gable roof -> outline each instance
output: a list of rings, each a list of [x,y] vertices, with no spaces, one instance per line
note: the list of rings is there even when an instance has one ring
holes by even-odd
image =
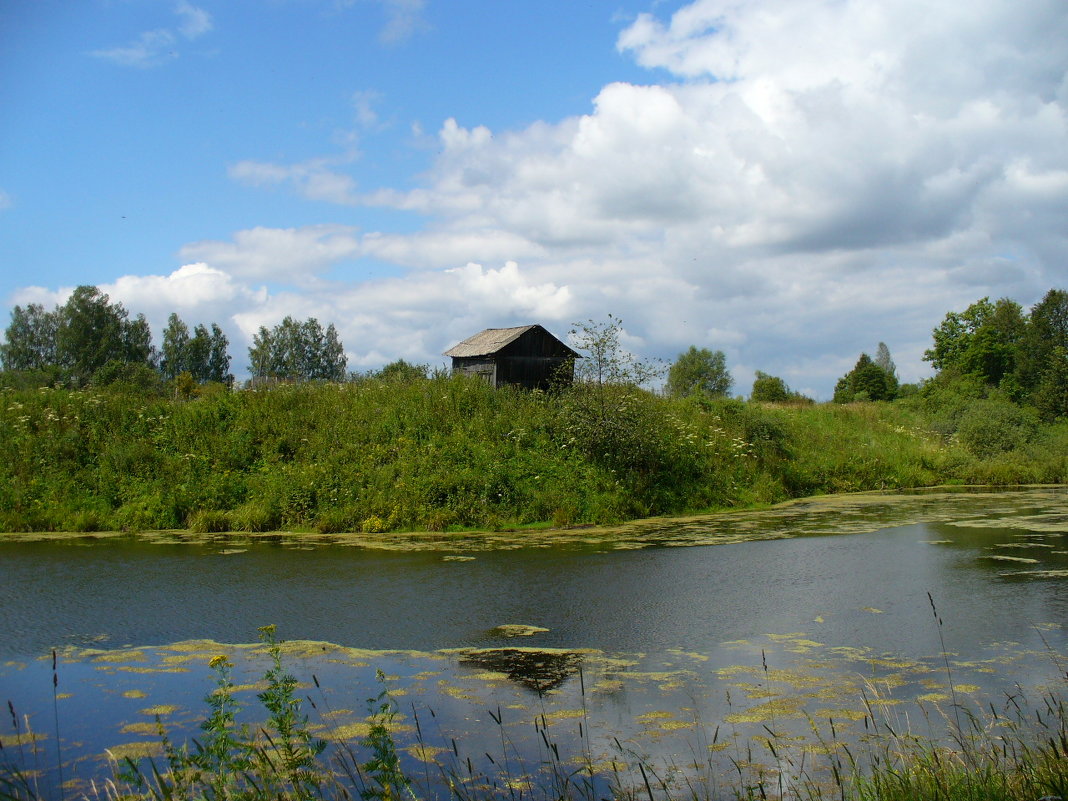
[[[486,329],[464,340],[445,352],[443,355],[456,358],[484,356],[496,354],[531,330],[540,329],[546,336],[556,339],[553,335],[541,326],[536,324],[516,327]],[[563,348],[576,357],[580,356],[565,344],[557,340]]]

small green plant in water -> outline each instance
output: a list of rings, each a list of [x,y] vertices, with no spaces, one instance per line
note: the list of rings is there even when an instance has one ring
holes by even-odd
[[[170,741],[162,724],[157,718],[166,763],[164,771],[151,761],[149,771],[127,756],[118,776],[144,798],[156,801],[176,801],[183,799],[222,801],[264,798],[282,798],[306,801],[321,796],[320,788],[327,778],[319,758],[327,743],[312,737],[307,716],[302,713],[300,699],[296,697],[297,680],[281,666],[281,645],[275,637],[276,627],[271,625],[259,629],[261,643],[265,644],[273,663],[263,676],[268,687],[257,696],[269,717],[255,732],[247,724],[237,725],[234,719],[241,706],[233,697],[232,663],[222,654],[211,659],[209,665],[216,675],[216,688],[204,698],[210,712],[201,725],[202,736],[190,745],[176,746]]]
[[[396,715],[395,704],[384,684],[385,676],[381,670],[376,670],[376,678],[384,687],[377,697],[367,699],[370,727],[367,736],[361,740],[361,745],[370,751],[371,757],[361,765],[363,775],[369,780],[361,791],[361,797],[366,801],[390,801],[403,797],[416,798],[410,780],[402,771],[395,743],[390,730]]]

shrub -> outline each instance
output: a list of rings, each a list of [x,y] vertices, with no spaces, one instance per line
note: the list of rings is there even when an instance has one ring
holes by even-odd
[[[970,452],[980,458],[986,459],[1018,448],[1033,440],[1038,428],[1038,421],[1035,413],[1007,401],[991,399],[972,402],[961,417],[957,432],[958,439]]]
[[[226,512],[215,510],[199,510],[189,515],[188,526],[189,530],[198,533],[213,533],[230,531],[230,518]]]
[[[182,517],[174,502],[156,495],[146,494],[129,501],[121,506],[112,516],[112,525],[123,531],[135,532],[156,529],[166,529],[177,528]]]
[[[280,522],[280,516],[274,508],[255,501],[250,501],[239,506],[230,513],[230,522],[232,531],[249,532],[263,532],[277,529]]]
[[[363,520],[360,527],[362,532],[367,533],[382,533],[388,530],[388,524],[386,520],[377,515],[371,515]]]

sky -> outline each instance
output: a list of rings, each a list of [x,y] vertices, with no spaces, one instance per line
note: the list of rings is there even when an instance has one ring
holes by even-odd
[[[861,354],[887,343],[903,382],[932,375],[922,355],[942,317],[983,297],[1010,297],[1029,309],[1050,288],[1068,288],[1068,2],[1056,0],[275,0],[5,0],[0,6],[0,298],[5,306],[62,303],[77,284],[95,285],[160,331],[173,311],[192,324],[218,322],[230,337],[234,373],[247,376],[247,348],[257,330],[291,316],[336,324],[352,370],[372,370],[398,358],[441,367],[447,348],[484,328],[539,323],[564,340],[575,323],[621,318],[624,346],[641,358],[670,361],[691,345],[725,352],[739,394],[749,393],[756,370],[780,376],[794,389],[824,400]]]

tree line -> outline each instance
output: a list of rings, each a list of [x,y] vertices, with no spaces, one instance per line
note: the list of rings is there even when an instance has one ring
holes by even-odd
[[[176,382],[188,394],[196,384],[233,384],[228,338],[218,324],[188,326],[176,313],[170,313],[158,350],[153,343],[151,330],[143,313],[133,317],[121,303],[115,302],[93,285],[78,286],[65,303],[48,310],[41,304],[15,305],[0,351],[3,370],[37,374],[39,380],[72,386],[107,385],[119,382],[147,388],[160,381]],[[289,316],[273,328],[261,327],[249,349],[250,371],[253,379],[341,381],[346,377],[347,358],[333,323],[324,328],[314,317],[300,322]]]
[[[14,307],[0,350],[0,362],[5,370],[43,373],[48,382],[78,386],[124,382],[145,385],[154,377],[191,384],[233,381],[228,339],[217,324],[189,326],[176,314],[170,314],[158,351],[144,314],[133,315],[94,286],[78,286],[67,301],[48,312],[40,303]],[[965,384],[1034,409],[1047,420],[1068,416],[1068,291],[1052,289],[1027,312],[1014,300],[980,298],[962,312],[949,312],[932,333],[933,345],[923,356],[939,373],[924,386]],[[345,380],[347,363],[343,345],[332,322],[324,328],[314,316],[301,322],[289,315],[271,329],[261,325],[248,352],[252,380]],[[571,339],[589,354],[575,375],[579,381],[645,383],[664,369],[629,357],[618,344],[622,321],[610,315],[607,323],[577,324]],[[888,347],[880,341],[874,358],[863,352],[852,369],[836,382],[833,400],[839,403],[892,400],[921,391],[921,386],[900,383]],[[691,346],[667,368],[666,394],[677,397],[689,395],[727,396],[734,385],[722,351]],[[782,379],[757,370],[749,398],[755,402],[813,402],[790,388]],[[382,378],[426,377],[429,368],[400,360],[382,369]]]
[[[986,397],[990,394],[1034,409],[1047,420],[1068,416],[1068,290],[1052,289],[1026,313],[1018,302],[1004,297],[992,303],[988,297],[979,299],[962,312],[949,312],[932,333],[933,345],[923,356],[939,373],[924,385],[900,384],[888,346],[880,341],[874,357],[862,352],[852,369],[836,381],[833,399],[836,403],[890,401],[925,390],[932,391],[949,386],[970,386],[973,395]],[[727,396],[733,384],[723,351],[692,347],[680,354],[669,368],[665,391],[672,396],[700,395]],[[757,370],[750,397],[752,401],[812,403],[811,399],[791,390],[782,379]]]
[[[1051,288],[1028,312],[1017,302],[1005,297],[991,303],[989,297],[980,298],[961,312],[949,312],[932,332],[933,346],[925,351],[923,358],[938,371],[936,377],[922,385],[899,385],[894,366],[885,345],[881,342],[875,359],[862,353],[853,370],[838,380],[833,400],[840,403],[870,400],[891,400],[920,391],[930,392],[950,387],[979,396],[993,396],[1032,408],[1047,421],[1068,415],[1068,291]]]

